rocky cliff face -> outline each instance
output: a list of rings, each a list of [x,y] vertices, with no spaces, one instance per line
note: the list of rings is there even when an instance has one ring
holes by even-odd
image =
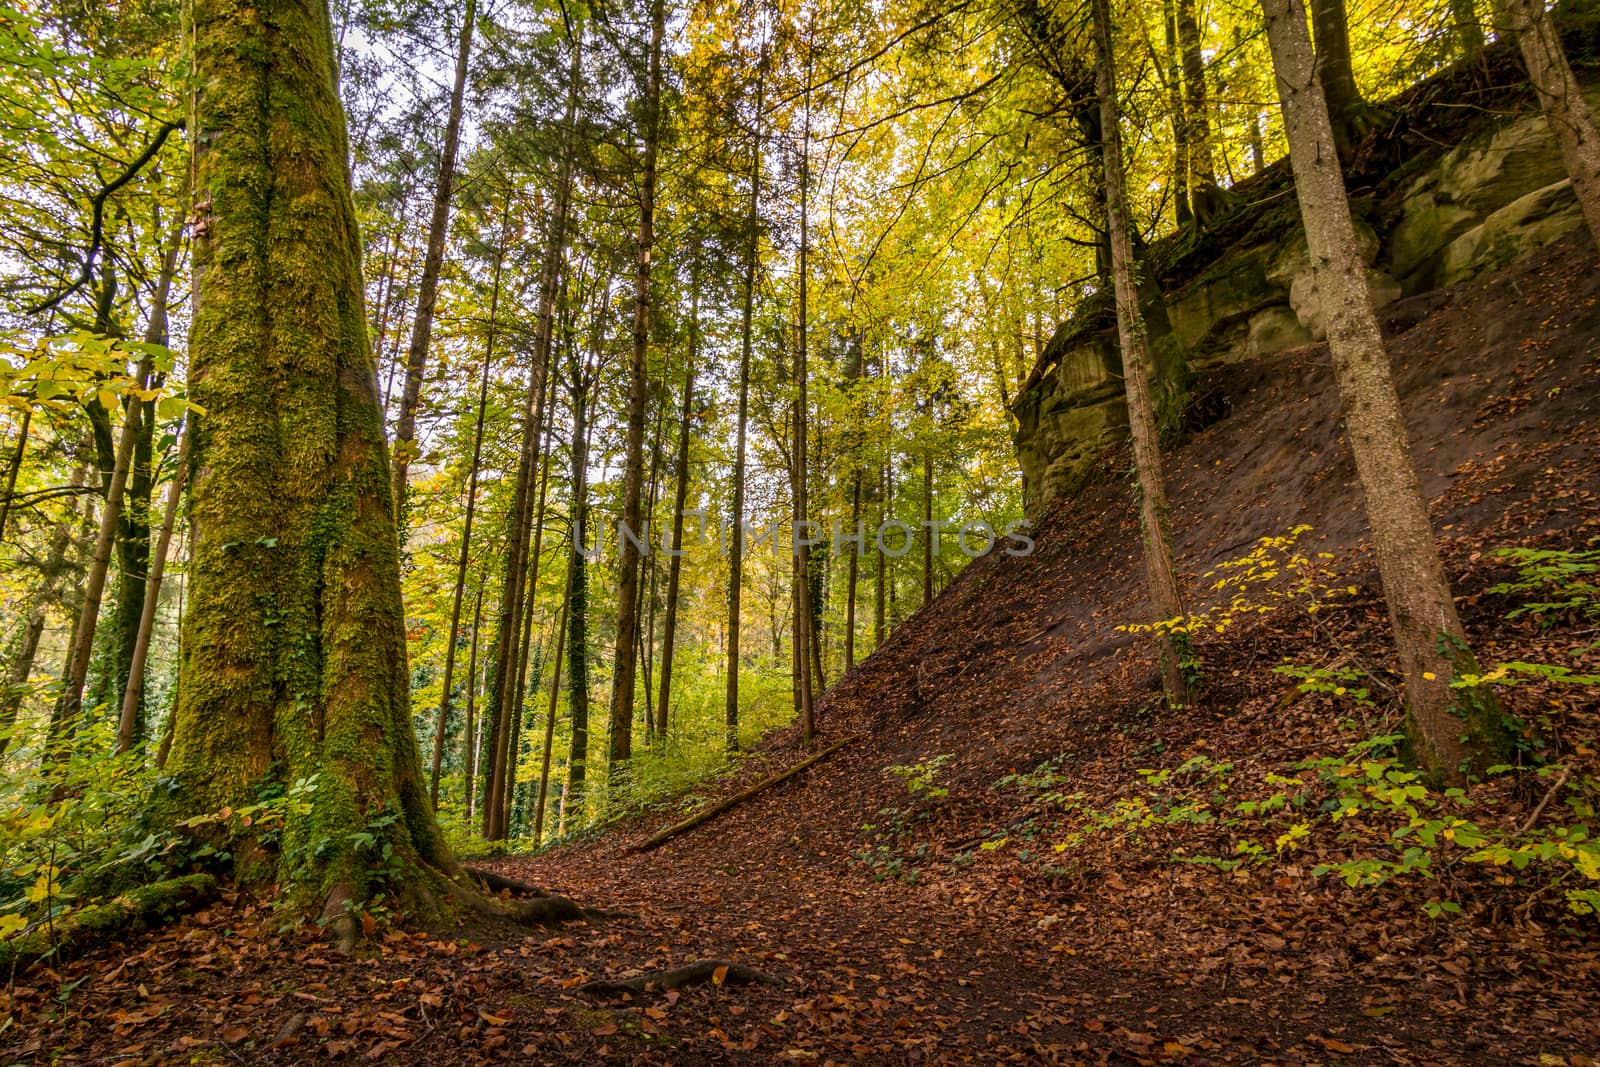
[[[1352,201],[1369,262],[1369,278],[1376,307],[1499,269],[1583,225],[1555,143],[1541,114],[1526,107],[1471,133],[1454,147],[1409,161]],[[1227,363],[1253,359],[1325,339],[1325,324],[1285,163],[1241,188],[1238,214],[1250,216],[1207,263],[1193,256],[1160,287],[1149,283],[1144,303],[1159,390],[1170,399],[1180,397],[1191,377]],[[1089,309],[1059,329],[1012,407],[1020,423],[1015,435],[1028,512],[1035,516],[1094,472],[1107,446],[1118,442],[1126,424],[1114,327],[1101,309]],[[1164,252],[1159,244],[1152,249],[1152,260]],[[1590,97],[1600,107],[1600,90]]]

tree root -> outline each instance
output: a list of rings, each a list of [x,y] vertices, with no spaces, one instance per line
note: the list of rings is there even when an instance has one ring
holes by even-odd
[[[39,928],[0,942],[0,967],[24,968],[46,958],[61,959],[101,943],[110,935],[125,932],[139,932],[157,927],[172,917],[191,911],[216,897],[218,888],[215,878],[206,874],[193,874],[129,889],[108,901],[87,905],[69,914],[51,927]]]
[[[594,980],[576,987],[578,993],[597,998],[613,998],[625,995],[641,995],[664,992],[709,982],[719,985],[760,984],[783,986],[782,982],[770,975],[743,965],[722,960],[708,959],[624,980]]]
[[[492,892],[507,891],[513,894],[536,897],[546,897],[551,895],[538,886],[479,868],[463,866],[463,870],[472,878],[483,885],[486,889]]]

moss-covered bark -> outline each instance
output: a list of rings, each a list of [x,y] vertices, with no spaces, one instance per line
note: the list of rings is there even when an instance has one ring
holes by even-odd
[[[293,884],[309,906],[362,900],[378,874],[385,842],[419,903],[428,904],[458,871],[434,822],[410,717],[405,642],[389,466],[363,306],[359,238],[350,196],[345,123],[336,92],[331,33],[324,0],[191,0],[195,85],[188,128],[194,143],[195,308],[191,336],[193,397],[206,411],[194,430],[191,516],[194,533],[193,596],[185,621],[179,700],[168,773],[175,783],[174,813],[210,813],[300,781],[311,781],[304,813],[291,811],[277,848],[235,843],[236,873],[243,882]],[[377,844],[362,847],[363,830],[375,833]]]

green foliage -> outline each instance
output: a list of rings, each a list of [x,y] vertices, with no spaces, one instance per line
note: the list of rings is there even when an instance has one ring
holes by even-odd
[[[1592,621],[1600,618],[1600,548],[1584,551],[1542,550],[1511,547],[1498,550],[1494,556],[1515,565],[1518,573],[1516,579],[1490,586],[1489,593],[1542,598],[1528,601],[1507,613],[1507,618],[1529,617],[1550,628],[1569,615]]]
[[[955,756],[949,752],[915,764],[889,766],[884,769],[885,773],[901,779],[904,783],[907,791],[914,799],[939,800],[949,795],[949,790],[934,783],[942,768]]]

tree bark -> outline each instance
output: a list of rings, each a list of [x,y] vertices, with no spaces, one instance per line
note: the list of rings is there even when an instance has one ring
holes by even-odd
[[[1332,150],[1334,131],[1315,76],[1313,56],[1300,0],[1262,0],[1300,205],[1317,286],[1329,314],[1328,334],[1346,427],[1364,495],[1377,560],[1399,653],[1414,746],[1423,764],[1449,782],[1460,783],[1470,770],[1480,771],[1506,751],[1499,711],[1489,693],[1451,689],[1452,676],[1476,671],[1438,553],[1424,497],[1413,465],[1406,430],[1381,333],[1372,307],[1343,179]]]
[[[1310,0],[1315,36],[1315,69],[1325,97],[1336,149],[1340,158],[1348,163],[1355,145],[1365,131],[1367,123],[1367,106],[1355,78],[1349,37],[1346,0]]]
[[[533,843],[536,849],[542,842],[545,813],[547,806],[557,704],[559,695],[562,665],[571,588],[571,561],[569,557],[569,573],[564,588],[562,603],[556,627],[555,654],[551,676],[551,690],[544,731],[540,776],[534,820]]]
[[[144,675],[164,576],[166,562],[189,469],[191,428],[186,424],[180,443],[174,476],[169,488],[157,545],[151,560],[149,575],[143,591],[143,602],[121,707],[116,752],[123,752],[131,748],[137,738],[143,706]]]
[[[441,700],[437,716],[430,776],[430,801],[437,809],[448,715],[451,702],[456,649],[467,576],[481,458],[489,376],[494,350],[503,264],[508,234],[510,200],[509,193],[502,218],[500,242],[496,252],[491,284],[491,296],[473,437],[473,449],[468,476],[467,499],[464,513],[462,538],[458,555],[442,682]]]
[[[1515,36],[1532,82],[1549,126],[1557,142],[1593,241],[1600,248],[1600,137],[1594,117],[1568,59],[1554,21],[1542,0],[1500,0],[1500,18]]]
[[[140,422],[117,532],[117,581],[114,620],[115,649],[114,666],[105,679],[106,702],[118,698],[125,717],[127,696],[132,691],[135,701],[131,726],[133,733],[125,744],[120,736],[123,725],[119,718],[118,751],[123,751],[144,734],[143,679],[133,679],[133,665],[145,611],[151,564],[151,519],[154,490],[154,454],[156,414],[153,404],[141,404]],[[165,346],[168,340],[168,311],[170,294],[184,235],[184,217],[175,211],[174,222],[151,298],[151,308],[143,337],[144,343]],[[148,381],[146,387],[159,383]]]
[[[63,687],[53,712],[50,727],[50,759],[59,760],[67,757],[71,732],[82,709],[84,689],[113,548],[132,459],[139,435],[143,401],[131,394],[116,446],[114,464],[101,515],[99,532],[85,581],[83,598],[63,674]],[[135,382],[146,383],[150,372],[150,362],[147,356],[135,372]]]
[[[727,661],[724,712],[725,748],[731,754],[739,749],[739,699],[745,506],[745,485],[748,429],[748,402],[753,341],[753,313],[760,244],[760,214],[762,175],[762,131],[767,53],[764,44],[757,65],[749,209],[746,218],[746,245],[741,300],[741,333],[738,381],[735,458],[733,476],[732,528],[730,533],[727,605]]]
[[[523,570],[526,560],[526,536],[538,440],[546,405],[556,302],[563,272],[573,182],[577,113],[582,71],[583,26],[570,26],[571,46],[560,165],[541,275],[534,351],[521,428],[522,441],[508,519],[508,542],[497,617],[496,639],[485,689],[484,715],[489,726],[490,752],[497,751],[509,695],[515,686],[516,642],[522,615]],[[486,839],[497,840],[487,822],[482,827]],[[494,783],[484,781],[485,798]],[[493,806],[485,805],[485,819]]]
[[[808,39],[803,107],[804,117],[800,155],[800,233],[798,275],[798,311],[796,325],[795,379],[796,383],[794,459],[792,477],[793,515],[793,601],[796,671],[799,679],[797,712],[800,722],[802,744],[810,745],[815,733],[815,707],[810,661],[813,636],[812,603],[809,584],[809,547],[801,533],[808,518],[807,479],[807,437],[809,417],[808,382],[809,166],[810,154],[812,70],[814,41]]]
[[[646,531],[641,528],[641,494],[643,478],[643,447],[649,388],[647,358],[651,327],[651,284],[661,103],[661,58],[665,19],[665,0],[652,0],[647,78],[643,102],[642,129],[643,147],[634,310],[630,364],[625,454],[622,524],[629,532],[644,539]],[[613,685],[610,706],[609,760],[615,776],[624,775],[632,753],[632,728],[638,636],[637,594],[641,559],[638,545],[624,535],[619,538],[619,569]]]
[[[394,432],[392,493],[398,522],[403,529],[406,506],[409,463],[417,452],[415,425],[429,349],[448,230],[471,49],[476,16],[476,0],[465,0],[465,5],[432,210],[428,240],[409,345],[400,408]]]
[[[568,810],[576,816],[582,809],[586,780],[589,708],[587,580],[584,538],[588,520],[587,496],[588,432],[585,387],[575,366],[571,396],[573,415],[571,435],[571,538],[567,595],[568,695],[571,730],[567,783],[562,800],[563,825]]]
[[[1163,0],[1163,25],[1166,48],[1165,76],[1168,106],[1171,113],[1171,124],[1173,136],[1175,222],[1180,228],[1189,225],[1193,219],[1191,183],[1189,174],[1192,161],[1188,140],[1190,126],[1183,89],[1183,79],[1180,65],[1182,52],[1178,41],[1178,17],[1173,0]]]
[[[1196,17],[1196,0],[1177,0],[1177,29],[1181,51],[1186,102],[1185,115],[1187,134],[1185,139],[1190,161],[1189,168],[1192,204],[1196,221],[1202,226],[1207,225],[1217,206],[1219,192],[1213,155],[1212,134],[1201,29]]]
[[[656,734],[665,741],[669,727],[671,687],[679,598],[683,544],[683,514],[689,487],[689,449],[699,337],[699,297],[697,272],[691,287],[691,306],[683,399],[674,469],[675,484],[671,541],[672,552],[669,556],[667,589],[664,613],[659,699],[656,710]]]
[[[1092,0],[1097,60],[1096,80],[1100,106],[1104,183],[1120,349],[1139,498],[1139,506],[1148,588],[1157,622],[1182,619],[1185,614],[1172,555],[1163,475],[1149,375],[1147,339],[1138,302],[1123,165],[1109,0]],[[1158,640],[1163,682],[1169,700],[1180,705],[1189,698],[1185,672],[1187,638],[1181,631],[1164,630]]]
[[[65,511],[52,530],[49,549],[34,593],[32,607],[11,655],[4,689],[0,691],[0,757],[12,741],[22,703],[28,693],[28,686],[50,607],[59,599],[61,582],[70,568],[68,554],[74,542],[74,528],[79,524],[78,495],[67,497]],[[81,488],[87,480],[87,472],[81,467],[74,470],[70,484],[74,488]]]
[[[476,594],[467,675],[466,705],[463,738],[464,792],[463,805],[468,821],[475,813],[479,724],[475,722],[475,700],[478,677],[479,640],[481,631],[484,583],[480,580]]]
[[[19,426],[18,439],[11,458],[8,465],[3,496],[0,496],[0,543],[4,542],[4,536],[19,474],[26,452],[31,424],[32,406],[25,409]]]
[[[205,414],[192,438],[191,514],[194,560],[165,807],[179,818],[251,803],[265,783],[301,791],[306,804],[288,806],[281,835],[272,845],[225,823],[215,829],[233,856],[233,875],[242,886],[283,885],[305,907],[319,907],[347,943],[354,938],[354,913],[386,877],[372,858],[381,844],[406,873],[388,886],[414,912],[438,911],[441,897],[468,892],[433,815],[411,719],[395,508],[363,301],[359,235],[351,197],[344,115],[335,88],[331,30],[321,0],[268,0],[246,7],[222,0],[193,0],[186,34],[193,50],[194,89],[190,98],[197,225],[190,386]]]

